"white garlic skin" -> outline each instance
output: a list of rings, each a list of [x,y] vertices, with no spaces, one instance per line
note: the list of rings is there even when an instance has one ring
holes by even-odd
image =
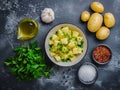
[[[44,8],[46,9],[42,10],[41,16],[41,20],[45,23],[52,23],[50,22],[54,21],[55,17],[54,11],[50,8]]]

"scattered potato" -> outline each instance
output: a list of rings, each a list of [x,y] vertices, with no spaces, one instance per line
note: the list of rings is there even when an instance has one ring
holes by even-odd
[[[94,12],[101,13],[104,11],[104,7],[102,3],[98,2],[92,2],[90,8],[91,6],[91,8]]]
[[[110,28],[114,26],[115,24],[115,18],[113,14],[108,12],[109,13],[105,13],[104,16],[104,23],[106,27]]]
[[[88,22],[87,27],[90,32],[96,32],[101,26],[103,22],[103,18],[101,14],[97,13],[93,13],[90,18]]]
[[[83,11],[81,15],[81,20],[84,22],[88,21],[90,17],[90,13],[87,11]]]
[[[104,39],[108,38],[109,34],[110,36],[110,31],[107,27],[103,26],[96,32],[96,38],[100,40],[106,40]]]

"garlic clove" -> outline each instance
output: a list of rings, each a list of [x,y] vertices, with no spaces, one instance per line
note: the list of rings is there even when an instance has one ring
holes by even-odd
[[[52,22],[52,20],[47,14],[46,16],[42,17],[42,21],[46,22],[44,23],[48,23]]]
[[[42,11],[41,16],[41,20],[45,23],[50,23],[55,20],[55,16],[54,11],[50,8],[46,8]]]

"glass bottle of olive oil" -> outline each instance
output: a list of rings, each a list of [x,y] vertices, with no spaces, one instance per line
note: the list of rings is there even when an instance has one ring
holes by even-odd
[[[35,20],[28,18],[23,18],[25,19],[21,20],[18,26],[18,38],[17,36],[18,39],[23,41],[28,40],[33,38],[37,35],[39,27],[38,21],[37,23]]]

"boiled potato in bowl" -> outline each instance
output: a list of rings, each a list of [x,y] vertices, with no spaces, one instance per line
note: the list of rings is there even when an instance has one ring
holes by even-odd
[[[87,49],[87,42],[86,38],[84,34],[79,28],[74,25],[70,24],[62,24],[55,26],[48,34],[45,41],[45,49],[48,56],[52,62],[60,66],[71,66],[75,64],[76,64],[81,61],[85,54]]]

